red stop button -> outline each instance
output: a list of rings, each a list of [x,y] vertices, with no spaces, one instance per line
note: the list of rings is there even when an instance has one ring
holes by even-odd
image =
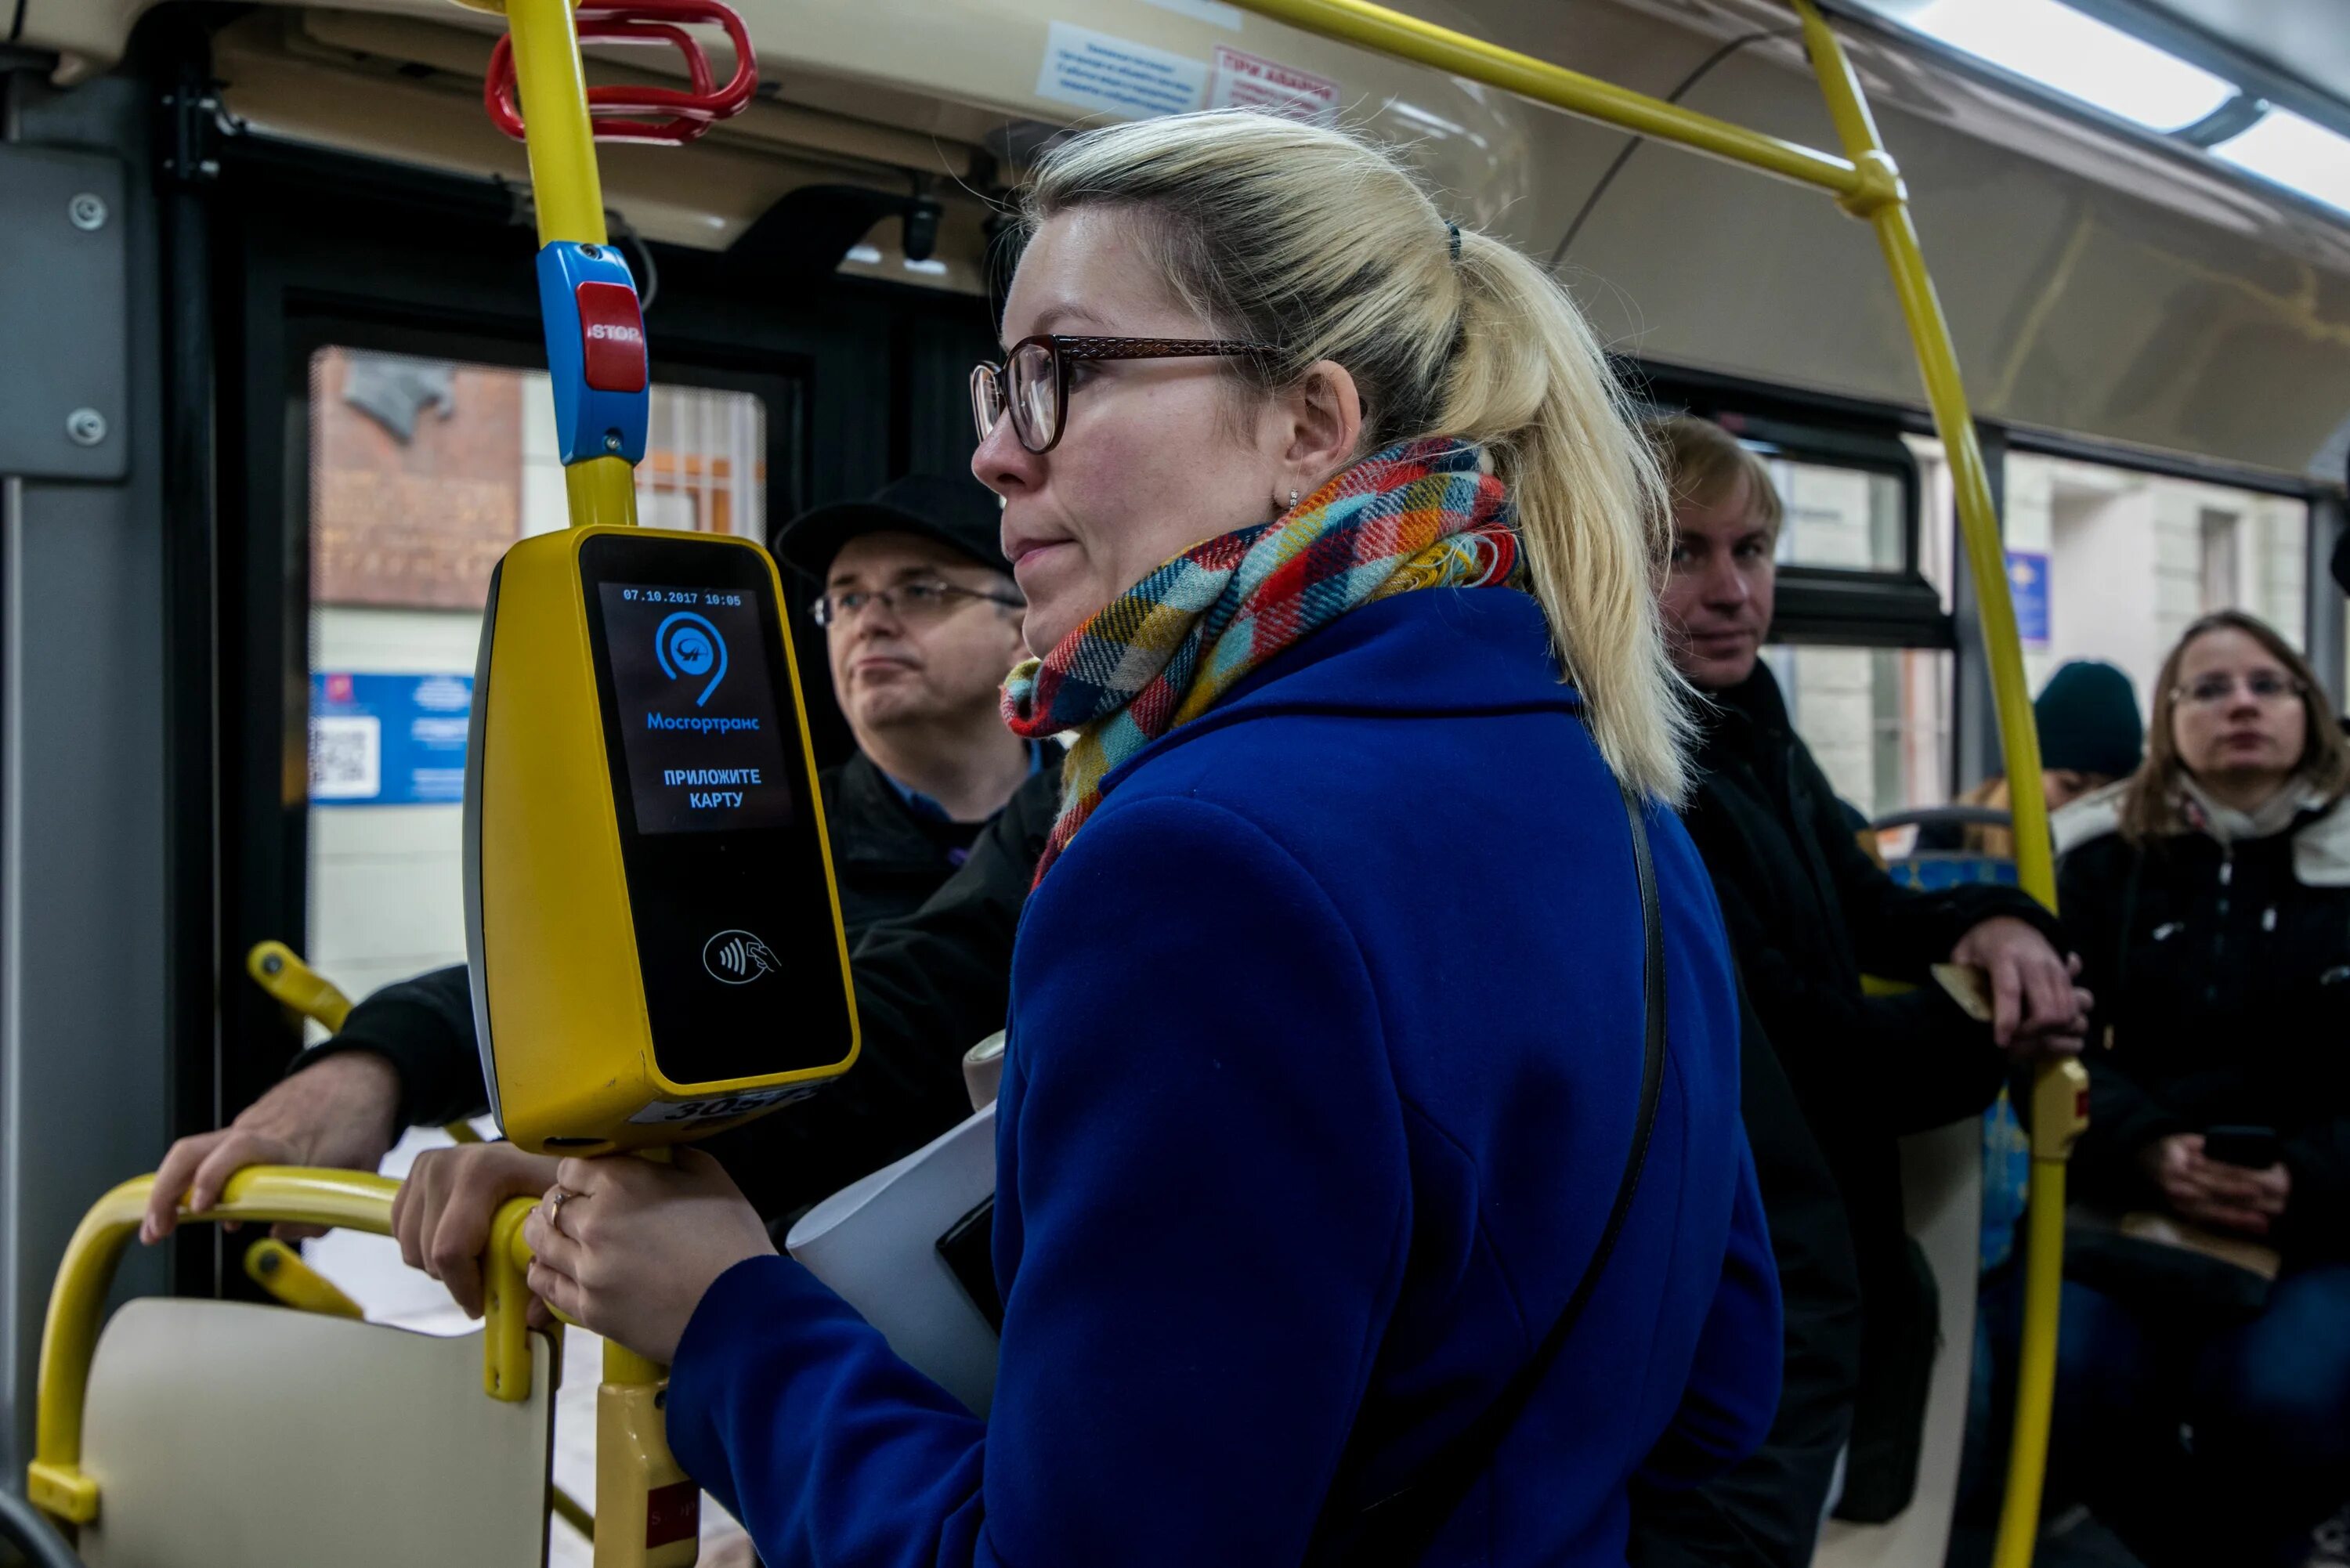
[[[633,289],[619,284],[589,281],[577,285],[576,300],[581,326],[584,379],[592,389],[619,393],[642,392],[647,384],[646,342],[638,298]]]

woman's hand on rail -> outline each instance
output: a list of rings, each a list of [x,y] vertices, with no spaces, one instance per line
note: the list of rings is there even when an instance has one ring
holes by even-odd
[[[556,1179],[556,1158],[530,1154],[503,1141],[429,1150],[419,1155],[392,1203],[392,1231],[406,1262],[442,1282],[469,1318],[480,1318],[484,1309],[483,1257],[497,1210],[512,1198],[537,1196]]]
[[[664,1365],[671,1363],[693,1312],[711,1285],[737,1262],[775,1251],[763,1220],[715,1159],[696,1149],[679,1149],[671,1164],[622,1156],[562,1160],[555,1181],[567,1193],[551,1225],[544,1204],[525,1220],[522,1234],[536,1256],[527,1281],[534,1293],[586,1327]]]
[[[252,1165],[285,1165],[376,1171],[391,1146],[400,1086],[397,1071],[388,1059],[367,1051],[350,1050],[328,1057],[281,1081],[224,1128],[179,1139],[160,1164],[139,1237],[150,1245],[171,1234],[180,1220],[182,1195],[188,1213],[213,1207],[231,1174]],[[320,1227],[278,1224],[271,1234],[288,1241],[323,1233]]]
[[[2061,956],[2038,929],[2024,920],[2002,915],[1981,922],[1964,935],[1951,953],[1950,962],[1984,970],[1991,987],[1994,1040],[2001,1048],[2015,1054],[2079,1053],[2085,1037],[2093,998],[2074,982],[2082,966],[2077,956]]]

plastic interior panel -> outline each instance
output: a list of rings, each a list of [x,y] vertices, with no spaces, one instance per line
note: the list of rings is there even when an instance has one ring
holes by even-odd
[[[555,1382],[547,1338],[532,1334],[533,1396],[510,1405],[484,1395],[480,1335],[441,1338],[269,1305],[144,1297],[126,1304],[107,1325],[95,1355],[87,1407],[83,1463],[100,1488],[100,1519],[82,1531],[79,1551],[91,1568],[400,1568],[442,1563],[520,1568],[544,1563]]]

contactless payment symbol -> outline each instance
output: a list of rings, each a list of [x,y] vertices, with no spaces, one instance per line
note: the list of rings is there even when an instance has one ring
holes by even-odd
[[[696,679],[708,674],[709,680],[694,701],[696,708],[705,704],[725,675],[728,661],[724,639],[708,619],[690,611],[678,611],[662,619],[656,632],[656,653],[663,672],[672,680]]]
[[[723,983],[733,985],[745,984],[779,968],[773,951],[759,938],[746,930],[736,929],[718,931],[706,941],[702,956],[706,971]]]

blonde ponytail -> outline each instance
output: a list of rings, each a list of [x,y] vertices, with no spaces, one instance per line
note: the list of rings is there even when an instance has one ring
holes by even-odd
[[[1461,337],[1435,429],[1485,447],[1514,497],[1534,593],[1544,606],[1563,667],[1584,694],[1590,728],[1611,768],[1627,782],[1676,805],[1686,796],[1690,710],[1663,639],[1657,598],[1658,572],[1670,544],[1669,511],[1656,460],[1636,427],[1585,319],[1556,283],[1529,258],[1501,241],[1463,231],[1460,265],[1462,287]]]
[[[1132,209],[1138,236],[1174,296],[1232,337],[1281,346],[1268,360],[1226,362],[1267,388],[1292,385],[1319,359],[1346,367],[1364,400],[1366,452],[1408,439],[1451,437],[1483,446],[1513,495],[1532,577],[1565,674],[1580,690],[1589,727],[1609,768],[1631,788],[1677,805],[1687,793],[1688,710],[1663,642],[1655,590],[1669,522],[1654,459],[1630,421],[1598,348],[1571,299],[1536,265],[1502,242],[1465,230],[1454,234],[1415,179],[1393,157],[1340,131],[1248,111],[1215,111],[1115,126],[1072,138],[1041,161],[1025,192],[1022,214],[1030,226],[1080,206],[1112,204]]]

